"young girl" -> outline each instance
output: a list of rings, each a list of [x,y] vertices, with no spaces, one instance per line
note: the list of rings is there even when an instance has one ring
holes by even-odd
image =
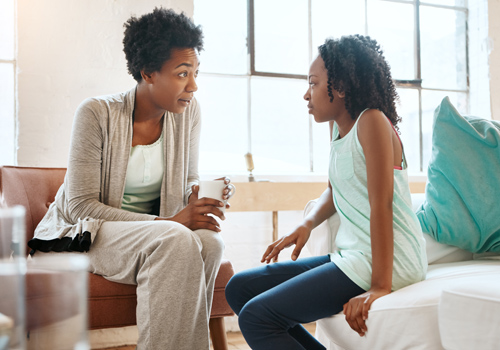
[[[367,332],[366,321],[371,304],[377,299],[393,291],[424,279],[426,270],[425,242],[417,219],[412,210],[407,175],[407,166],[402,145],[395,127],[400,120],[396,112],[395,103],[397,96],[388,65],[376,41],[360,35],[353,35],[336,40],[328,39],[319,48],[319,55],[311,65],[309,73],[309,87],[304,97],[316,122],[329,122],[331,134],[331,147],[329,173],[329,185],[312,211],[294,231],[271,244],[263,255],[262,262],[276,261],[281,250],[295,244],[291,261],[264,266],[239,273],[232,278],[226,289],[227,300],[239,317],[240,328],[251,349],[325,349],[322,345],[300,325],[344,311],[347,323],[362,337]],[[327,256],[297,259],[313,229],[336,212],[340,215],[341,223],[336,239],[338,250]]]

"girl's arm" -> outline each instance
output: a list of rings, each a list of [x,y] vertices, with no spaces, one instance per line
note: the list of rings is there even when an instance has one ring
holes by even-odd
[[[347,320],[353,329],[363,336],[367,330],[365,321],[368,316],[368,311],[373,301],[391,292],[392,284],[394,238],[393,233],[393,211],[392,207],[394,182],[394,149],[401,146],[393,143],[394,132],[389,121],[383,113],[377,110],[370,110],[364,113],[358,124],[358,137],[366,158],[368,196],[371,211],[370,216],[370,228],[372,259],[372,277],[370,290],[352,299],[344,305],[344,312]]]
[[[318,200],[316,204],[303,221],[294,231],[286,235],[269,245],[262,258],[261,262],[271,263],[271,260],[276,261],[281,250],[295,244],[296,246],[292,254],[292,260],[296,260],[305,244],[309,238],[312,230],[334,214],[336,211],[333,201],[332,187],[329,181],[328,186]],[[332,134],[333,122],[330,122],[330,140]]]
[[[296,227],[294,231],[286,235],[269,245],[262,257],[261,262],[270,263],[272,260],[276,262],[279,254],[282,250],[295,244],[296,246],[292,253],[291,258],[295,261],[298,257],[302,249],[308,240],[312,230],[335,213],[335,209],[332,197],[332,189],[330,183],[329,183],[327,188],[320,197],[314,207],[299,226]]]
[[[318,199],[316,204],[313,208],[304,219],[301,225],[307,227],[311,231],[319,225],[324,221],[333,215],[336,211],[333,201],[332,188],[329,182],[327,188]]]

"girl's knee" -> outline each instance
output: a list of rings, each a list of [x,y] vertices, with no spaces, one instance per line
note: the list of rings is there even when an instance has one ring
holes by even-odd
[[[238,307],[238,292],[237,283],[233,281],[237,275],[234,275],[229,281],[226,286],[225,289],[225,296],[228,303],[232,310],[238,315],[239,315],[240,307]]]
[[[251,300],[242,307],[238,316],[238,322],[241,330],[249,330],[255,328],[261,328],[263,323],[262,320],[262,316],[264,316],[266,310],[260,304],[260,303],[255,300]]]
[[[235,313],[239,316],[240,311],[243,307],[250,299],[249,292],[246,288],[246,283],[248,279],[244,273],[237,273],[231,278],[226,286],[225,291],[226,299],[228,303]]]

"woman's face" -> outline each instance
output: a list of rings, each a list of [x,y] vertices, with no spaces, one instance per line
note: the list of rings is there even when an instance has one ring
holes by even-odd
[[[314,116],[315,121],[319,123],[334,120],[336,115],[345,110],[344,97],[344,93],[339,94],[337,90],[333,90],[334,99],[330,103],[330,97],[328,94],[328,80],[327,71],[325,67],[324,62],[319,54],[316,59],[311,64],[309,72],[309,88],[303,98],[308,102],[309,113]]]
[[[197,86],[195,81],[198,74],[199,61],[196,50],[189,48],[185,49],[174,49],[172,50],[170,59],[165,62],[160,70],[147,75],[143,74],[143,80],[147,84],[150,94],[152,102],[157,108],[175,113],[183,113],[186,108],[191,102],[194,92],[197,91]]]

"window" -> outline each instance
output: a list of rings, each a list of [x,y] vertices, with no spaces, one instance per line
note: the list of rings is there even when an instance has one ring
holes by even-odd
[[[444,96],[449,96],[453,104],[462,112],[468,112],[467,19],[468,13],[464,0],[359,0],[215,0],[209,1],[195,0],[194,21],[203,27],[205,38],[205,50],[201,55],[198,98],[202,107],[203,125],[200,168],[201,172],[246,172],[243,154],[250,152],[254,155],[255,173],[273,174],[326,173],[328,165],[329,135],[327,124],[316,124],[308,114],[303,96],[307,88],[307,75],[309,64],[317,53],[317,48],[326,38],[359,33],[371,36],[379,42],[391,67],[401,101],[398,110],[403,119],[400,128],[411,173],[424,172],[430,159],[433,112]]]
[[[15,96],[15,72],[16,68],[15,55],[15,4],[14,0],[2,0],[0,3],[0,150],[0,165],[11,164],[15,164],[15,117],[16,113]]]

